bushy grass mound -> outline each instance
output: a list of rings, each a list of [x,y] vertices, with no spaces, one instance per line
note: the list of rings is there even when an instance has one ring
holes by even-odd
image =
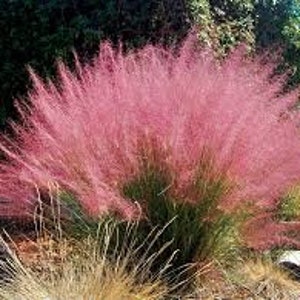
[[[66,240],[58,235],[48,238],[46,230],[38,231],[44,237],[31,242],[32,256],[30,261],[29,253],[15,246],[16,253],[1,239],[1,246],[6,248],[9,255],[6,261],[2,260],[0,266],[2,274],[11,275],[0,281],[0,299],[33,299],[37,300],[50,299],[62,299],[127,300],[139,299],[146,300],[171,299],[176,287],[178,293],[179,285],[166,285],[165,276],[168,271],[167,261],[161,268],[159,273],[150,273],[149,269],[153,262],[159,257],[160,253],[155,253],[151,256],[147,256],[141,249],[135,238],[135,225],[129,226],[124,234],[125,239],[116,245],[114,239],[120,229],[118,223],[111,220],[98,223],[98,233],[96,237],[86,235],[85,239],[80,241],[70,239]],[[152,241],[156,239],[157,231],[148,239]],[[107,251],[112,249],[116,251]]]
[[[30,105],[20,102],[17,107],[23,119],[20,124],[13,123],[14,139],[2,135],[0,147],[6,159],[0,163],[0,216],[22,218],[35,212],[40,203],[45,203],[51,207],[54,199],[65,202],[74,199],[78,209],[92,222],[96,222],[100,216],[111,214],[123,220],[140,221],[140,232],[141,240],[154,228],[162,229],[166,223],[170,222],[153,249],[158,250],[166,243],[173,241],[170,253],[179,249],[177,266],[224,256],[235,251],[240,245],[257,249],[265,249],[283,243],[298,243],[286,234],[293,228],[282,223],[277,223],[274,217],[282,194],[300,179],[300,143],[298,127],[298,112],[292,109],[297,99],[296,93],[281,95],[283,77],[270,79],[273,69],[272,65],[264,64],[260,58],[246,58],[242,49],[237,50],[222,63],[214,60],[208,52],[199,52],[191,36],[178,51],[171,52],[158,47],[148,46],[141,50],[124,55],[107,44],[102,44],[99,55],[91,65],[83,66],[78,63],[74,73],[61,63],[59,69],[60,83],[44,82],[31,71],[34,88],[29,95]],[[66,219],[75,217],[63,209],[62,214]]]

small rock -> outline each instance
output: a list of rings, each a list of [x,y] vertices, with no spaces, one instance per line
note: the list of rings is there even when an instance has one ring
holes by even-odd
[[[279,257],[278,262],[277,260],[279,266],[288,271],[292,274],[295,279],[300,281],[300,251],[296,250],[291,250],[293,251],[286,251]]]

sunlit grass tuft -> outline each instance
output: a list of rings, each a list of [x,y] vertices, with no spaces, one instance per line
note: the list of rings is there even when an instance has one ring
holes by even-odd
[[[268,258],[262,258],[257,255],[256,258],[248,259],[244,260],[238,259],[231,269],[213,268],[212,267],[206,272],[205,276],[200,276],[197,285],[195,295],[191,299],[241,299],[253,299],[262,300],[266,299],[279,300],[294,300],[299,299],[300,291],[300,284],[292,279],[287,272],[283,270]]]
[[[241,266],[241,272],[240,272],[243,277],[245,286],[252,294],[258,296],[262,299],[299,299],[300,291],[300,284],[292,279],[286,271],[282,269],[269,259],[257,259],[244,262],[243,266]]]
[[[12,279],[2,283],[0,287],[0,293],[1,299],[43,300],[48,299],[72,299],[131,300],[138,299],[147,300],[164,299],[172,294],[175,290],[179,291],[179,285],[175,287],[165,283],[164,278],[170,264],[172,257],[162,265],[160,271],[155,274],[149,271],[153,263],[161,253],[154,253],[150,256],[147,251],[140,253],[141,245],[137,245],[134,237],[135,225],[128,225],[126,236],[118,245],[115,239],[118,235],[118,224],[110,219],[99,224],[98,238],[90,237],[80,241],[72,240],[64,240],[54,241],[57,250],[69,248],[68,254],[58,256],[54,255],[46,257],[41,254],[46,248],[42,245],[37,245],[39,257],[37,262],[24,263],[21,255],[17,256],[13,251],[8,248],[11,258],[1,267],[12,274]],[[151,239],[155,240],[160,233],[152,231],[144,242],[151,244]],[[112,251],[111,243],[115,244],[115,251]]]

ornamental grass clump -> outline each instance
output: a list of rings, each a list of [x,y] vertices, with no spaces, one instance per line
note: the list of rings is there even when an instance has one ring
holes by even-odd
[[[300,180],[300,141],[298,127],[298,112],[291,109],[297,100],[296,92],[281,95],[283,78],[270,78],[273,68],[258,58],[245,58],[242,50],[238,50],[221,63],[214,60],[209,53],[197,50],[190,37],[176,53],[152,46],[125,55],[115,50],[107,43],[102,43],[98,56],[91,65],[83,66],[79,63],[73,74],[63,63],[59,63],[59,83],[45,82],[31,71],[34,88],[29,94],[30,103],[16,102],[22,120],[19,124],[13,123],[14,139],[2,135],[0,147],[5,157],[0,166],[0,215],[20,217],[33,212],[37,203],[38,195],[47,195],[50,186],[54,185],[74,196],[86,214],[93,218],[108,212],[128,220],[137,219],[147,220],[151,226],[157,226],[156,221],[176,217],[182,210],[176,207],[187,207],[185,216],[178,215],[172,235],[180,243],[175,247],[182,248],[182,237],[177,239],[176,235],[183,227],[187,246],[184,251],[194,251],[194,238],[197,250],[193,255],[199,255],[197,246],[206,247],[199,240],[203,240],[203,229],[212,230],[210,225],[221,223],[223,219],[243,210],[242,243],[254,248],[265,248],[277,243],[292,242],[284,233],[292,228],[274,222],[273,214],[282,193]],[[221,238],[223,225],[215,230]],[[155,214],[148,212],[155,206]]]
[[[152,251],[158,252],[166,242],[171,241],[170,245],[152,266],[152,270],[157,272],[162,262],[175,253],[170,269],[171,276],[179,282],[185,279],[187,272],[180,274],[179,270],[184,266],[194,271],[199,267],[198,262],[205,264],[213,260],[230,263],[239,253],[239,239],[237,227],[241,220],[241,214],[224,212],[218,207],[221,197],[226,195],[231,189],[222,174],[214,174],[212,162],[208,157],[203,157],[193,180],[185,192],[186,194],[180,196],[168,191],[172,184],[172,178],[169,171],[162,165],[149,164],[148,158],[144,163],[142,171],[139,176],[128,182],[123,187],[124,196],[137,202],[146,216],[138,222],[137,239],[142,243],[153,227],[164,228],[160,236],[151,246]],[[188,202],[189,196],[200,199],[195,203]],[[171,221],[166,225],[167,220]]]
[[[6,280],[0,280],[0,299],[34,299],[38,300],[51,299],[74,299],[125,300],[140,299],[144,300],[173,299],[173,294],[175,290],[179,293],[180,285],[166,285],[165,278],[168,271],[168,264],[172,257],[162,265],[159,274],[149,273],[149,268],[161,253],[152,253],[151,257],[144,253],[140,253],[141,246],[135,242],[135,225],[129,225],[124,233],[124,240],[117,244],[113,241],[118,234],[120,224],[112,220],[107,220],[98,224],[98,233],[96,238],[87,235],[85,239],[80,241],[71,239],[65,240],[56,235],[53,239],[32,241],[31,248],[35,249],[34,262],[28,263],[29,253],[22,253],[21,247],[13,247],[16,253],[0,238],[0,245],[6,248],[9,255],[5,263],[1,262],[0,267],[2,273],[10,275]],[[153,242],[160,233],[152,231],[147,238]],[[114,251],[107,251],[115,247]]]

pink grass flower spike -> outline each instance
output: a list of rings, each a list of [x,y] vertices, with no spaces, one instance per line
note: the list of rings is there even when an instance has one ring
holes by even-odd
[[[81,204],[93,216],[110,211],[115,211],[127,218],[133,218],[137,208],[130,200],[121,196],[120,187],[139,172],[139,148],[141,139],[155,140],[159,148],[167,154],[164,159],[171,168],[176,184],[172,187],[178,195],[184,191],[195,174],[204,148],[209,149],[213,153],[217,169],[225,173],[235,184],[236,188],[221,201],[221,208],[231,210],[251,200],[264,211],[270,211],[277,205],[278,197],[290,187],[298,182],[300,177],[300,141],[298,127],[298,113],[288,110],[298,100],[295,92],[279,97],[283,80],[268,80],[273,67],[262,64],[259,59],[246,58],[239,49],[220,65],[206,52],[197,52],[189,39],[176,56],[158,47],[149,46],[136,52],[125,55],[114,51],[108,43],[102,43],[99,55],[90,66],[78,66],[74,74],[62,63],[59,68],[59,87],[51,83],[46,84],[32,72],[34,87],[30,94],[30,105],[17,104],[23,119],[22,125],[12,124],[17,138],[11,141],[3,136],[0,146],[6,157],[6,161],[1,163],[0,184],[0,198],[5,200],[0,206],[0,216],[20,216],[32,210],[36,202],[36,187],[42,190],[53,182],[76,195]]]

